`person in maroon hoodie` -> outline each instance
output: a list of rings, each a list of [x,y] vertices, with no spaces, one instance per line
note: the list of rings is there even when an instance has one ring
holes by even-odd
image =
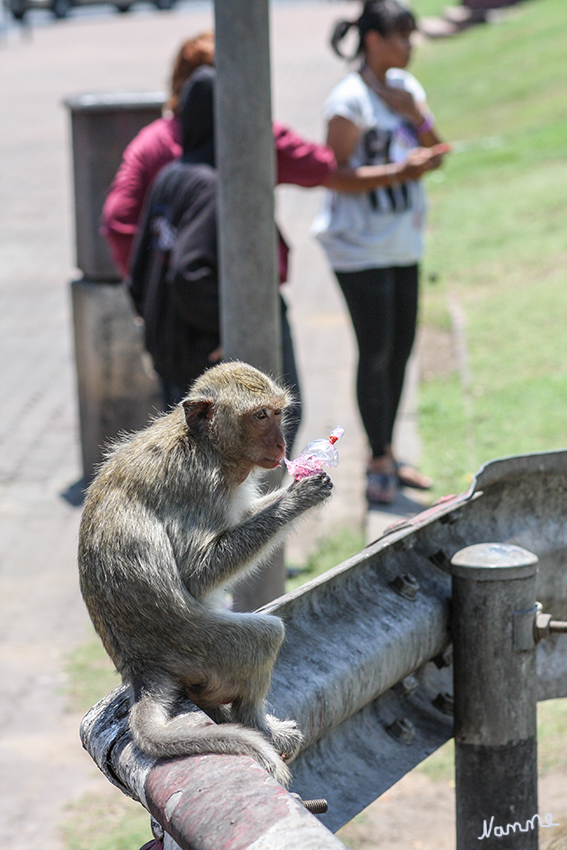
[[[124,150],[121,164],[107,194],[102,212],[101,233],[106,239],[114,262],[122,278],[128,278],[131,253],[144,199],[151,183],[159,171],[168,163],[181,156],[182,151],[179,115],[179,104],[181,91],[186,81],[199,66],[214,64],[214,36],[212,32],[204,32],[183,42],[174,59],[171,77],[170,94],[163,116],[144,127]]]
[[[167,104],[168,114],[152,122],[141,130],[124,151],[122,162],[106,197],[102,213],[101,232],[106,239],[115,265],[124,280],[129,276],[132,248],[140,217],[145,196],[154,178],[165,165],[182,155],[182,147],[179,108],[180,93],[183,85],[201,64],[214,65],[214,35],[208,31],[184,42],[175,59],[172,76],[171,96]],[[336,168],[334,153],[328,146],[307,141],[291,129],[278,122],[274,122],[273,129],[276,159],[275,184],[292,184],[308,188],[326,184]],[[287,262],[289,249],[280,233],[279,252],[279,273],[281,283],[287,279]]]

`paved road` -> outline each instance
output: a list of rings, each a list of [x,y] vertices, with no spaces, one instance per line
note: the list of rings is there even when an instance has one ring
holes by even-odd
[[[75,13],[62,22],[53,22],[46,13],[35,13],[25,29],[10,23],[0,29],[0,73],[4,82],[0,105],[0,422],[0,820],[5,850],[57,850],[62,846],[57,829],[64,806],[101,782],[78,741],[76,716],[65,712],[64,654],[87,638],[90,630],[77,587],[75,553],[79,511],[68,498],[80,474],[69,283],[75,278],[69,123],[62,99],[76,94],[114,90],[165,89],[170,59],[183,38],[213,24],[210,5],[195,1],[164,14],[142,6],[128,16],[93,8]],[[298,444],[325,434],[338,423],[345,428],[333,502],[298,535],[288,551],[295,560],[318,536],[339,527],[366,521],[362,493],[365,446],[353,400],[354,343],[345,310],[321,252],[307,233],[320,201],[319,190],[278,189],[278,219],[294,247],[292,280],[288,293],[307,408]],[[320,108],[324,96],[345,71],[325,45],[332,20],[354,10],[349,2],[277,2],[272,17],[274,114],[310,138],[322,139]]]

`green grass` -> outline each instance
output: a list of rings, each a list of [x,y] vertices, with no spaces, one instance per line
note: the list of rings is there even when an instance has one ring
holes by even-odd
[[[567,765],[567,699],[559,699],[542,702],[538,704],[538,759],[540,776]]]
[[[68,850],[137,850],[152,838],[150,827],[150,816],[141,805],[126,797],[118,790],[109,786],[108,794],[102,796],[90,794],[83,797],[79,802],[68,807],[68,814],[62,829],[65,846]]]
[[[300,566],[298,574],[286,581],[286,592],[290,592],[309,580],[321,574],[327,570],[341,563],[361,550],[365,544],[364,532],[362,530],[342,529],[331,537],[320,541],[318,547],[308,558],[305,564]]]
[[[462,491],[483,462],[506,455],[560,448],[566,446],[564,397],[567,389],[567,358],[563,357],[567,304],[567,243],[564,232],[564,173],[567,150],[567,42],[563,0],[527,0],[511,9],[498,24],[471,28],[455,38],[427,43],[420,47],[413,70],[426,87],[443,136],[456,145],[441,171],[431,175],[428,182],[431,205],[422,292],[421,322],[443,330],[451,325],[448,297],[456,299],[466,320],[465,336],[471,384],[465,387],[458,374],[434,377],[422,386],[420,396],[420,428],[424,446],[422,465],[438,484],[433,496]]]
[[[418,18],[442,16],[443,12],[448,6],[452,5],[450,0],[413,0],[409,5]]]
[[[108,784],[106,793],[102,795],[87,794],[68,807],[61,829],[66,850],[136,850],[151,839],[149,814],[140,804],[124,796],[119,790]],[[67,655],[65,669],[67,676],[66,692],[69,710],[83,714],[108,693],[118,687],[120,679],[94,631],[92,639],[76,648]]]
[[[80,645],[67,655],[66,662],[67,686],[66,690],[70,710],[84,713],[104,696],[119,686],[121,680],[104,650],[100,641],[93,631],[93,638],[84,644]]]

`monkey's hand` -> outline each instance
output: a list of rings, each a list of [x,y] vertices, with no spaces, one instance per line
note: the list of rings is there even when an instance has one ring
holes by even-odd
[[[330,477],[324,472],[320,472],[292,483],[287,491],[286,497],[293,500],[294,506],[302,511],[312,507],[323,502],[330,497],[333,487]]]

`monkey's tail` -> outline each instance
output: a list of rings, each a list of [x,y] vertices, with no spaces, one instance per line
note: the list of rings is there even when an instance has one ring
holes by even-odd
[[[251,756],[285,788],[289,785],[291,774],[281,757],[260,732],[234,723],[216,724],[200,711],[190,712],[170,717],[165,707],[146,692],[130,709],[129,724],[134,741],[141,751],[153,758],[166,758],[214,753]]]

